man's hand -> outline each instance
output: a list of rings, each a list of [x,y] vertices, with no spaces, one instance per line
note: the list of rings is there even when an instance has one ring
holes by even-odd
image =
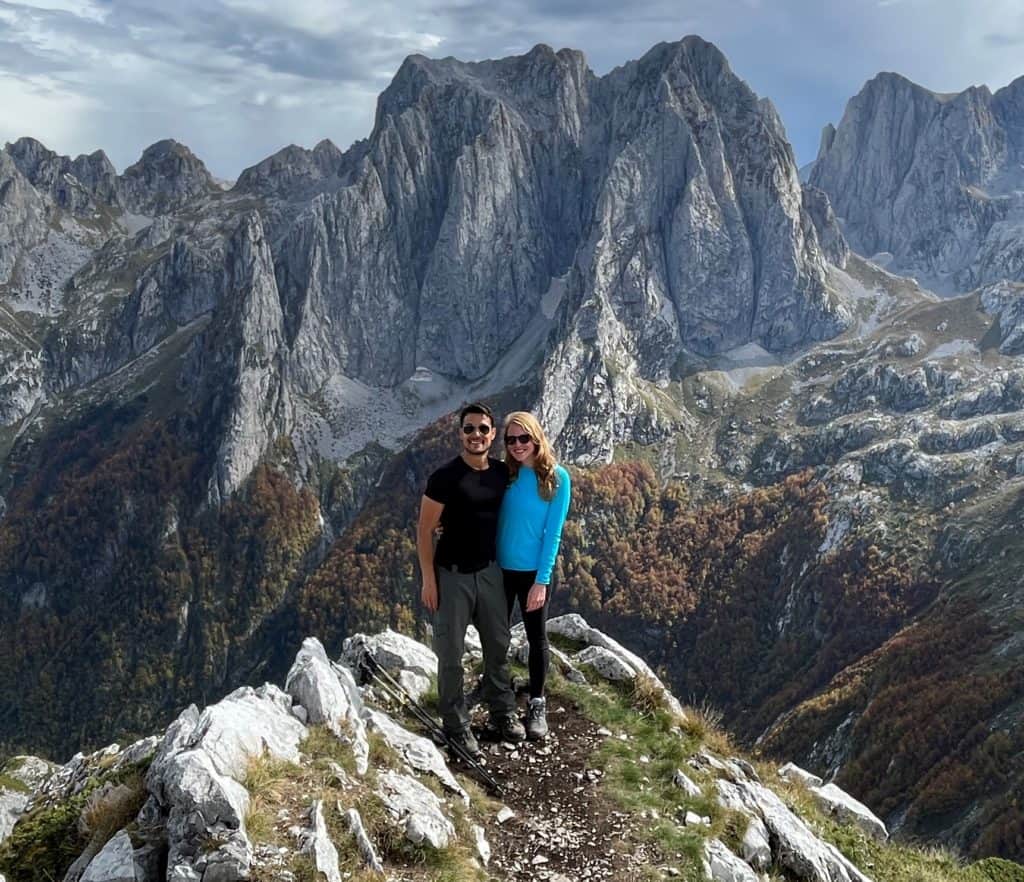
[[[422,582],[421,599],[425,607],[432,612],[436,612],[438,605],[438,590],[435,578],[424,578]]]
[[[526,612],[532,612],[541,608],[545,603],[547,591],[547,585],[538,583],[534,583],[531,587],[527,595]]]

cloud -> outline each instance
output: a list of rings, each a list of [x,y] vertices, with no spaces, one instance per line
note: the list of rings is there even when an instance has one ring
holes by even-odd
[[[1024,30],[1013,34],[1001,33],[989,33],[985,35],[984,40],[987,45],[998,48],[1016,47],[1024,43]]]
[[[983,80],[997,87],[1020,73],[1014,53],[993,53],[992,48],[1015,44],[1024,28],[1015,0],[947,0],[941,5],[919,0],[852,0],[839,6],[807,0],[768,3],[745,0],[690,0],[681,11],[677,0],[641,0],[625,6],[620,0],[376,0],[174,0],[0,0],[0,93],[5,111],[0,120],[0,136],[34,135],[64,153],[87,152],[102,146],[121,169],[135,160],[148,142],[171,136],[191,146],[219,176],[230,177],[290,142],[311,146],[326,136],[343,146],[370,133],[376,97],[407,55],[414,53],[477,60],[527,52],[535,43],[582,49],[598,75],[641,55],[656,43],[696,33],[716,43],[753,88],[776,103],[802,162],[813,157],[822,124],[839,119],[846,100],[880,69],[893,69],[937,91],[954,91]]]
[[[13,4],[24,8],[45,11],[67,12],[76,17],[103,23],[109,13],[110,9],[89,0],[18,0]]]

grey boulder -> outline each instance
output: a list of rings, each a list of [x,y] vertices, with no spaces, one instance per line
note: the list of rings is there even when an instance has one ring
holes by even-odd
[[[747,863],[735,855],[719,839],[709,839],[704,842],[703,864],[705,876],[714,882],[760,882],[757,874]]]
[[[108,842],[89,864],[81,878],[81,882],[137,882],[133,845],[126,830],[119,830]]]
[[[876,840],[886,841],[889,835],[885,825],[870,809],[833,783],[829,783],[822,786],[809,787],[810,792],[823,811],[837,818],[841,823],[852,823]]]
[[[356,763],[356,770],[360,775],[365,774],[368,768],[369,747],[362,717],[363,704],[350,671],[339,665],[333,667],[320,641],[315,638],[306,638],[286,679],[285,691],[306,710],[308,723],[326,725],[335,736],[351,744]]]
[[[553,618],[548,623],[548,632],[562,636],[575,641],[604,649],[619,658],[623,668],[630,668],[636,673],[642,674],[651,681],[662,696],[669,709],[680,717],[684,715],[680,704],[645,661],[622,645],[599,630],[591,627],[580,614],[569,614]]]
[[[375,635],[358,634],[346,639],[343,644],[342,659],[354,671],[361,671],[364,664],[364,656],[368,654],[393,677],[418,701],[430,688],[432,679],[437,674],[437,656],[432,650],[415,640],[389,629]]]
[[[406,838],[414,844],[426,843],[436,849],[445,848],[455,836],[455,829],[444,813],[440,800],[429,790],[413,778],[396,772],[387,771],[378,776],[377,793],[394,819],[403,826]]]
[[[401,756],[409,767],[416,772],[424,772],[434,775],[447,790],[458,795],[465,803],[469,804],[469,796],[451,773],[443,756],[437,746],[427,738],[411,733],[386,714],[376,710],[369,710],[366,714],[367,728],[380,734],[391,749]]]

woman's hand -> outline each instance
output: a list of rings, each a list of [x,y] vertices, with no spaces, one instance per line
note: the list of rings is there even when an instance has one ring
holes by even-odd
[[[527,595],[526,612],[532,612],[541,608],[544,604],[546,600],[547,590],[547,585],[538,583],[534,583],[531,587]]]

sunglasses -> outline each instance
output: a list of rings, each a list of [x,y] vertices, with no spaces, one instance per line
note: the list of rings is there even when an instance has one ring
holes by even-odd
[[[462,426],[462,433],[468,436],[477,433],[484,436],[488,435],[492,430],[490,426],[484,425],[477,426],[468,424]]]
[[[523,434],[521,435],[506,435],[504,440],[506,445],[516,444],[523,445],[533,442],[533,438],[528,434]]]

